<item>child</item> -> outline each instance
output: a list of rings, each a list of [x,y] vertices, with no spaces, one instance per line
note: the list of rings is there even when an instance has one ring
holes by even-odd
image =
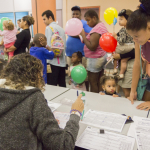
[[[74,67],[79,65],[82,66],[84,66],[80,63],[82,63],[82,53],[78,51],[78,52],[73,53],[72,56],[71,61],[72,65],[70,67],[70,73]],[[81,91],[86,91],[86,88],[85,83],[79,84],[75,83],[72,79],[70,79],[69,84],[70,86],[72,83],[72,88],[74,89],[83,90]]]
[[[0,35],[5,37],[3,39],[4,43],[4,47],[7,49],[14,45],[14,44],[16,40],[17,29],[15,28],[13,22],[10,20],[5,20],[3,23],[3,27],[4,31],[0,31]],[[10,52],[8,52],[8,57],[6,53],[5,55],[5,60],[9,59],[7,60],[10,61],[10,60],[13,56],[14,55],[14,51]]]
[[[118,17],[119,15],[119,25],[124,27],[119,31],[119,33],[118,34],[114,33],[113,32],[113,37],[117,39],[119,45],[118,45],[116,49],[116,53],[123,54],[128,52],[134,49],[134,42],[131,36],[127,33],[126,28],[127,21],[129,17],[132,13],[132,11],[127,9],[128,10],[124,9],[119,13]],[[127,58],[121,59],[121,68],[118,78],[120,80],[124,78],[124,74],[127,68],[127,63],[130,58],[130,56]],[[113,75],[116,75],[117,73],[117,60],[114,60],[114,71]]]
[[[102,78],[101,76],[100,84],[101,84],[104,91],[101,91],[100,94],[103,95],[112,95],[114,97],[120,97],[120,96],[117,92],[116,94],[116,90],[118,79],[117,77],[107,76],[103,76]]]
[[[45,35],[43,34],[38,33],[38,34],[35,35],[33,41],[33,43],[29,45],[31,46],[30,50],[30,53],[31,55],[36,57],[37,58],[41,60],[44,68],[43,69],[43,77],[46,84],[47,82],[47,66],[46,59],[53,59],[54,57],[54,52],[47,50],[50,48],[48,47],[47,46],[48,49],[45,48],[47,44],[47,40]],[[43,42],[41,45],[40,38],[43,38],[42,42]],[[34,42],[34,46],[33,48],[33,44]]]

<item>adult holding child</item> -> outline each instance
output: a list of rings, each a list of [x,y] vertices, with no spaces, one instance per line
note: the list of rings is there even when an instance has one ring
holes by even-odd
[[[132,84],[131,91],[129,99],[133,104],[137,97],[137,92],[136,92],[141,71],[140,64],[140,60],[142,57],[142,60],[148,64],[145,65],[149,65],[150,61],[150,41],[149,43],[150,35],[150,1],[148,0],[140,0],[141,4],[137,10],[132,13],[128,20],[127,25],[127,30],[129,34],[133,37],[135,44],[135,60],[133,70],[132,80]],[[149,79],[142,99],[144,101],[150,101],[150,81]],[[137,108],[142,109],[150,109],[150,102],[145,102],[137,107]],[[149,77],[150,75],[148,71],[150,70],[146,70],[146,71]],[[141,49],[140,51],[140,47],[141,45]]]
[[[93,92],[98,93],[103,90],[100,84],[100,79],[102,75],[103,77],[103,68],[107,60],[106,61],[107,56],[106,52],[99,46],[99,40],[102,35],[108,32],[106,27],[105,27],[104,23],[100,22],[99,19],[98,15],[95,11],[91,9],[86,12],[84,16],[86,21],[89,26],[93,28],[87,36],[86,35],[84,29],[82,30],[81,34],[83,38],[84,44],[85,44],[84,49],[85,57],[87,57],[87,64],[88,76],[88,80],[90,84],[90,91]]]
[[[118,83],[122,89],[124,93],[125,97],[127,97],[130,95],[132,79],[132,73],[135,55],[134,49],[135,47],[133,39],[127,32],[126,27],[129,16],[132,14],[132,11],[128,9],[123,9],[119,12],[118,17],[119,15],[119,25],[122,26],[121,30],[116,34],[117,33],[113,33],[114,38],[118,41],[118,45],[115,52],[117,53],[112,55],[114,56],[114,73],[112,74],[116,75],[118,72],[117,65],[118,59],[119,61],[119,73],[117,76],[120,81]],[[119,56],[119,59],[116,57]]]
[[[26,48],[28,48],[30,42],[31,36],[30,32],[29,27],[34,24],[34,18],[30,16],[24,16],[21,20],[20,27],[24,30],[18,34],[17,35],[17,40],[16,40],[14,45],[7,49],[5,49],[5,51],[6,53],[11,52],[15,51],[14,52],[14,56],[15,55],[19,54],[24,53],[26,52]]]

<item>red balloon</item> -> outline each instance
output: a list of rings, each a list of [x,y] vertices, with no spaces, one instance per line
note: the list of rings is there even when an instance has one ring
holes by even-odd
[[[110,53],[114,52],[116,48],[117,44],[117,40],[113,37],[111,33],[106,33],[102,35],[99,41],[100,47],[107,52]]]

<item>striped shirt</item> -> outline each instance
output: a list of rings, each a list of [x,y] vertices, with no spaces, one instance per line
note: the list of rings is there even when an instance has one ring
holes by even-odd
[[[94,51],[89,50],[85,44],[84,49],[85,57],[90,58],[98,58],[102,57],[107,53],[98,45],[97,49]],[[103,34],[108,32],[106,27],[105,27],[104,23],[101,22],[97,24],[86,37],[90,42],[90,37],[92,33],[97,33],[101,35],[102,37]]]
[[[3,41],[4,41],[4,45],[7,44],[17,41],[16,40],[17,29],[15,27],[14,30],[7,30],[1,31],[0,29],[0,35],[3,36],[4,36]]]

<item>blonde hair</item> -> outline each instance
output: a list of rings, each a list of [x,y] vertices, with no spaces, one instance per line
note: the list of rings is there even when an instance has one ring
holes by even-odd
[[[6,20],[3,22],[3,26],[4,25],[6,29],[10,30],[14,30],[14,25],[12,21],[10,20]]]

